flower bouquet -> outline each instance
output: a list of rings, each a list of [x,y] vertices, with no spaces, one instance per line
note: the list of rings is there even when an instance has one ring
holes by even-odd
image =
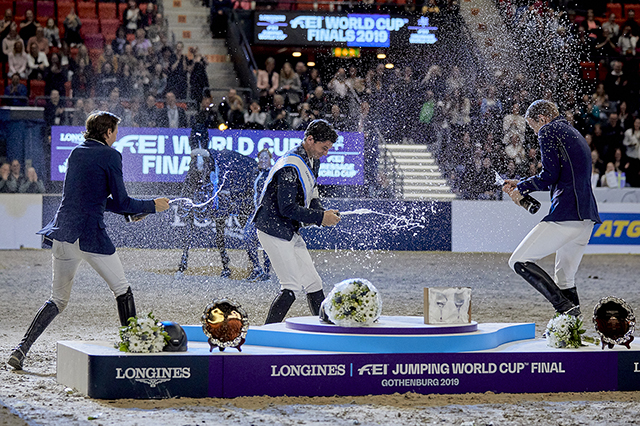
[[[583,323],[580,317],[564,314],[556,313],[554,317],[548,322],[544,335],[549,347],[560,348],[577,348],[583,345],[583,341],[595,344],[600,343],[596,339],[583,335],[586,331],[583,327]]]
[[[129,319],[128,325],[120,328],[119,333],[121,340],[115,345],[119,350],[124,352],[145,353],[152,353],[161,352],[166,344],[170,339],[169,335],[164,329],[162,323],[155,319],[151,311],[149,314],[134,317]]]
[[[382,306],[381,296],[371,282],[365,279],[348,279],[337,284],[327,297],[322,303],[320,316],[322,320],[341,326],[350,327],[371,325],[380,317]]]

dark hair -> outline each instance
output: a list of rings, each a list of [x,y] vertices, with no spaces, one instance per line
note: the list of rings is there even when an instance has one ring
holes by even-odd
[[[338,135],[333,126],[327,121],[323,119],[318,119],[311,122],[308,126],[304,134],[304,139],[311,135],[314,139],[314,141],[319,142],[330,141],[334,144],[337,139]]]
[[[526,112],[524,117],[525,119],[530,118],[537,122],[538,122],[538,116],[541,115],[552,119],[559,115],[558,107],[552,102],[545,100],[535,100],[529,107]]]
[[[92,113],[87,117],[85,125],[87,130],[83,134],[84,137],[88,139],[94,139],[106,143],[105,136],[108,130],[114,131],[120,121],[119,117],[109,112],[103,111],[97,111]]]

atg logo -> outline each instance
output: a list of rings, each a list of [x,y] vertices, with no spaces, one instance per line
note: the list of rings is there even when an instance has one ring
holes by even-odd
[[[603,244],[626,245],[640,245],[640,214],[634,213],[599,213],[603,223],[595,226],[591,237],[590,244]]]
[[[128,379],[147,384],[151,387],[156,387],[159,383],[167,382],[173,379],[189,379],[191,375],[190,367],[160,367],[134,368],[130,367],[125,369],[120,368],[116,368],[116,379]]]

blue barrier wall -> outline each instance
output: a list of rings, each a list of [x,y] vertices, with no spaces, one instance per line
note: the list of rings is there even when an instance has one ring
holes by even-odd
[[[371,214],[345,215],[336,227],[328,228],[310,227],[303,229],[302,233],[310,249],[341,249],[424,250],[451,251],[451,202],[424,202],[393,200],[327,199],[323,202],[326,208],[337,209],[343,212],[358,209],[368,209],[382,214]],[[152,248],[162,249],[173,248],[182,248],[182,240],[187,227],[177,214],[177,209],[173,208],[166,212],[147,216],[143,221],[126,224],[122,216],[109,213],[104,214],[108,232],[117,247]],[[193,247],[214,247],[215,235],[215,224],[199,223],[193,229]],[[242,229],[236,217],[232,217],[227,221],[226,234],[227,248],[241,248]],[[60,201],[60,196],[45,196],[43,200],[43,224],[48,223],[54,215]]]

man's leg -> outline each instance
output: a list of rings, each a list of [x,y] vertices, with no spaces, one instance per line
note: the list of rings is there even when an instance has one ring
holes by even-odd
[[[557,312],[566,312],[571,310],[571,314],[579,314],[579,308],[574,309],[575,305],[567,299],[550,276],[540,267],[535,262],[550,254],[556,252],[562,247],[577,236],[575,230],[569,226],[563,226],[564,222],[541,222],[533,228],[516,249],[509,260],[509,265],[517,274],[521,276],[551,303]]]
[[[263,247],[270,257],[274,270],[280,281],[281,285],[281,290],[272,303],[266,320],[264,324],[274,323],[283,321],[292,304],[295,300],[295,295],[294,291],[298,291],[302,289],[296,279],[296,272],[297,266],[295,248],[295,240],[289,241],[268,235],[258,230],[258,237]]]
[[[573,222],[566,226],[574,226],[582,231],[574,240],[570,241],[558,250],[556,255],[555,276],[555,281],[565,297],[571,301],[574,305],[580,305],[579,299],[575,283],[575,276],[589,241],[594,224],[592,221],[584,221],[580,222]]]
[[[133,296],[130,286],[125,276],[121,262],[117,253],[109,255],[82,252],[84,258],[108,284],[116,299],[120,323],[123,326],[127,326],[129,318],[136,316],[135,302]]]
[[[246,251],[250,261],[252,265],[252,270],[248,278],[249,281],[254,281],[258,279],[263,273],[259,260],[257,246],[258,248],[258,240],[255,225],[249,221],[244,227],[244,242]]]
[[[32,345],[58,314],[65,309],[69,300],[74,277],[81,260],[78,249],[72,244],[56,241],[54,239],[52,250],[53,271],[52,274],[52,290],[50,299],[43,304],[36,314],[32,322],[22,340],[16,347],[12,353],[8,362],[14,369],[22,369],[23,362]]]
[[[312,315],[317,317],[319,314],[320,306],[325,297],[322,284],[322,280],[317,271],[304,241],[297,233],[294,237],[295,243],[295,250],[298,275],[297,282],[301,284],[306,292],[308,305]]]

